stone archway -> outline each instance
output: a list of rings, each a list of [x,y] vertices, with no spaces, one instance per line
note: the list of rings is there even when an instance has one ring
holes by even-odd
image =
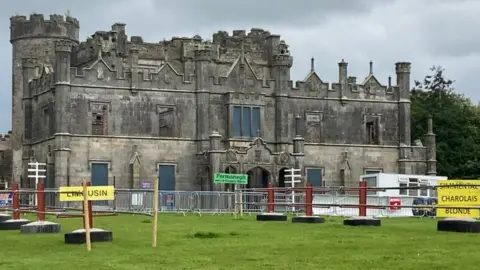
[[[265,169],[259,166],[257,166],[247,171],[248,179],[247,189],[248,188],[264,188],[268,187],[268,184],[271,180],[271,175],[268,170]]]

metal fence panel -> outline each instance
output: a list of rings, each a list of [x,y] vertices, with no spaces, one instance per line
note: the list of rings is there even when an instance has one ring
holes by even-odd
[[[158,208],[160,212],[185,214],[189,213],[204,214],[230,214],[241,211],[246,214],[262,213],[267,211],[267,192],[237,191],[233,192],[195,191],[159,191],[159,203]],[[381,217],[426,217],[435,216],[435,209],[424,206],[436,204],[436,198],[422,197],[396,196],[402,207],[390,206],[391,196],[367,196],[367,204],[382,207],[367,208],[367,215]],[[99,206],[94,204],[93,211],[114,211],[130,213],[153,213],[153,189],[115,189],[115,200]],[[314,215],[337,216],[354,216],[359,215],[358,205],[359,199],[358,195],[344,194],[340,190],[327,192],[317,192],[313,194],[312,206]],[[299,214],[304,212],[305,194],[301,192],[291,193],[288,189],[280,192],[276,191],[274,196],[275,202],[274,211],[278,213],[292,213]],[[59,202],[59,189],[45,189],[45,203],[47,209],[82,209],[82,202]],[[21,207],[25,209],[35,209],[35,189],[21,189],[19,195]],[[423,208],[413,207],[421,204]]]

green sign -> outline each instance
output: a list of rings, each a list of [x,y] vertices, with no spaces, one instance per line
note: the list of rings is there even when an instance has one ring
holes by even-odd
[[[248,178],[247,174],[237,174],[219,173],[215,173],[214,176],[214,183],[219,184],[247,184],[248,180]]]

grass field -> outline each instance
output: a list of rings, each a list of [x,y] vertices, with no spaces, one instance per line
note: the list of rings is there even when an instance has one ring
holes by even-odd
[[[106,243],[92,243],[92,251],[87,253],[85,245],[66,245],[63,241],[64,233],[77,229],[81,226],[81,219],[61,219],[62,229],[61,234],[39,235],[30,235],[22,234],[18,231],[0,231],[1,252],[0,257],[0,269],[83,269],[88,270],[117,269],[270,269],[419,269],[480,269],[480,259],[478,255],[480,235],[436,232],[436,220],[426,219],[384,219],[381,227],[344,227],[340,218],[327,218],[327,222],[323,224],[264,223],[256,222],[253,215],[236,220],[231,216],[195,216],[165,215],[161,214],[159,218],[158,248],[151,248],[151,217],[123,215],[113,217],[102,217],[96,218],[94,227],[113,230],[114,242]],[[52,222],[57,219],[49,218]]]

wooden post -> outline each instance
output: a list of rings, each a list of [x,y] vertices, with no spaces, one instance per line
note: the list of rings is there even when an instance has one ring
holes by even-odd
[[[89,217],[88,217],[90,229],[93,228],[94,228],[93,219],[93,213],[92,200],[91,202],[89,199],[88,204]],[[91,186],[91,182],[89,180],[87,183],[87,186]]]
[[[90,227],[89,216],[88,197],[88,186],[87,181],[83,181],[82,186],[83,184],[83,196],[84,200],[83,200],[84,220],[85,235],[87,251],[91,251],[91,246]]]
[[[153,189],[153,217],[152,236],[152,247],[156,247],[157,246],[158,218],[158,206],[159,200],[158,183],[160,179],[159,180],[159,177],[154,180]]]
[[[275,204],[274,206],[275,200],[274,195],[275,197],[273,186],[271,182],[268,183],[267,194],[267,212],[270,213],[271,213],[275,212]]]
[[[234,192],[234,218],[237,219],[238,211],[237,213],[238,205],[238,185],[235,185]]]

